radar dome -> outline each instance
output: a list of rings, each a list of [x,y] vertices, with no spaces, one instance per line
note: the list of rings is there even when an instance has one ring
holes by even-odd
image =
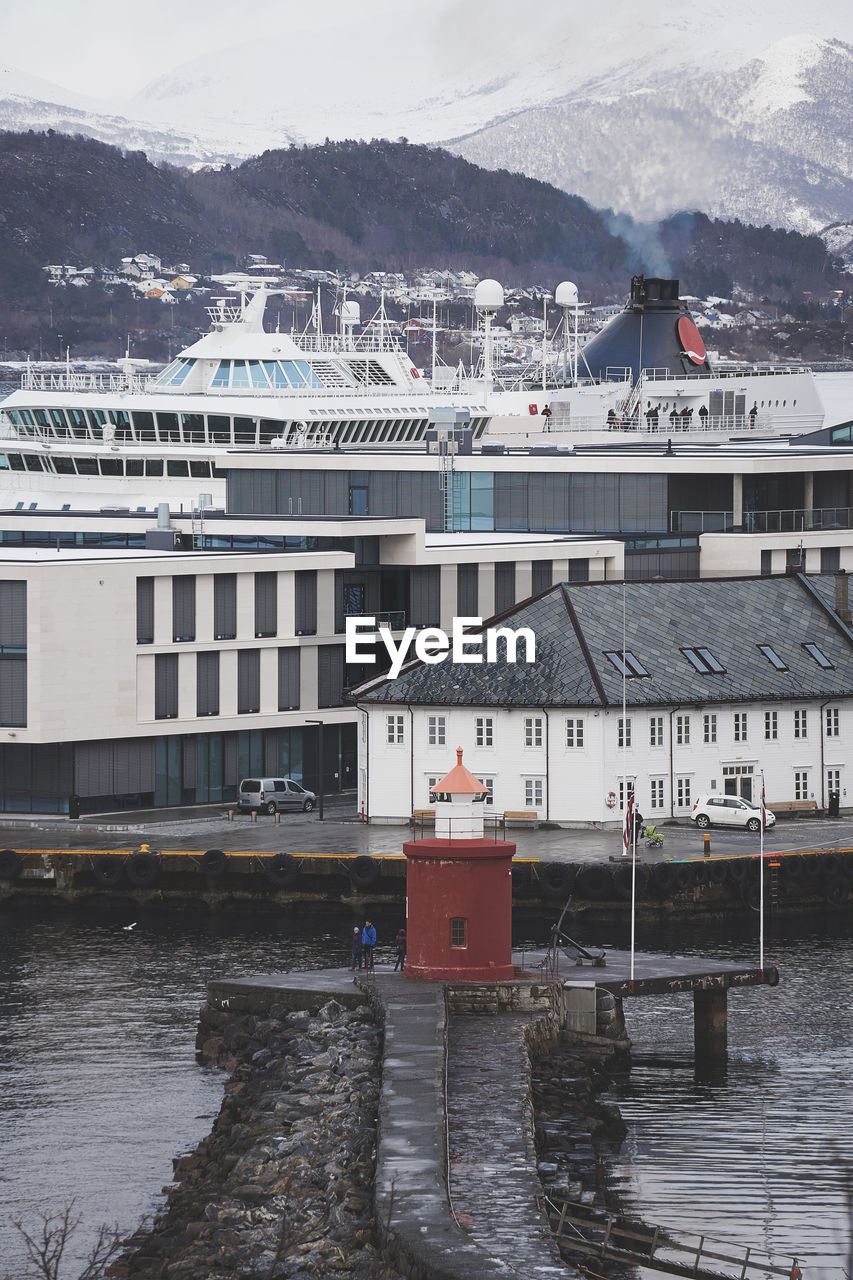
[[[476,308],[480,310],[497,310],[504,306],[504,290],[500,283],[492,279],[484,279],[476,286],[474,294],[474,303]]]
[[[342,324],[347,325],[356,325],[360,324],[360,307],[358,303],[354,301],[343,301],[338,308],[338,313]]]
[[[578,288],[573,282],[565,281],[558,284],[555,293],[555,304],[561,307],[572,307],[578,304]]]

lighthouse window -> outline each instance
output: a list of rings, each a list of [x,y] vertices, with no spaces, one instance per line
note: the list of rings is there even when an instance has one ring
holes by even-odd
[[[542,721],[542,717],[526,717],[524,721],[524,745],[527,747],[541,747],[543,742]]]
[[[434,716],[432,715],[427,717],[428,725],[428,745],[433,746],[444,746],[446,743],[446,717],[442,716]]]
[[[454,948],[467,948],[467,920],[464,918],[451,918],[450,923],[450,946]]]
[[[404,715],[388,715],[386,718],[386,740],[389,745],[402,745],[404,742]]]

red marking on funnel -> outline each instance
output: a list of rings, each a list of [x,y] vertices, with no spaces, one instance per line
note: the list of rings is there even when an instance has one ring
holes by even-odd
[[[685,315],[679,318],[677,325],[677,332],[679,340],[686,355],[696,364],[704,364],[706,356],[706,349],[702,338],[695,324],[691,318]]]

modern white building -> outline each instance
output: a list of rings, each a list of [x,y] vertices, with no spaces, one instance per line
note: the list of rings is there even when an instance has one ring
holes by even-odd
[[[414,810],[430,807],[430,793],[450,748],[461,746],[472,770],[490,789],[493,812],[534,810],[539,819],[565,825],[599,824],[617,819],[630,786],[646,819],[688,816],[698,795],[713,791],[758,800],[763,772],[768,803],[808,800],[823,808],[834,790],[847,805],[853,737],[853,648],[846,575],[793,575],[735,580],[559,585],[499,618],[501,627],[532,630],[536,637],[536,662],[508,664],[410,663],[395,680],[375,679],[356,692],[359,708],[359,801],[372,822],[405,820]]]

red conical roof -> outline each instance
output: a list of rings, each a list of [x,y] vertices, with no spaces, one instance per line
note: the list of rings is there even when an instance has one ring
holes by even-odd
[[[464,795],[480,795],[488,792],[488,788],[471,773],[462,763],[463,748],[457,747],[457,763],[445,777],[435,784],[432,789],[433,793]]]

